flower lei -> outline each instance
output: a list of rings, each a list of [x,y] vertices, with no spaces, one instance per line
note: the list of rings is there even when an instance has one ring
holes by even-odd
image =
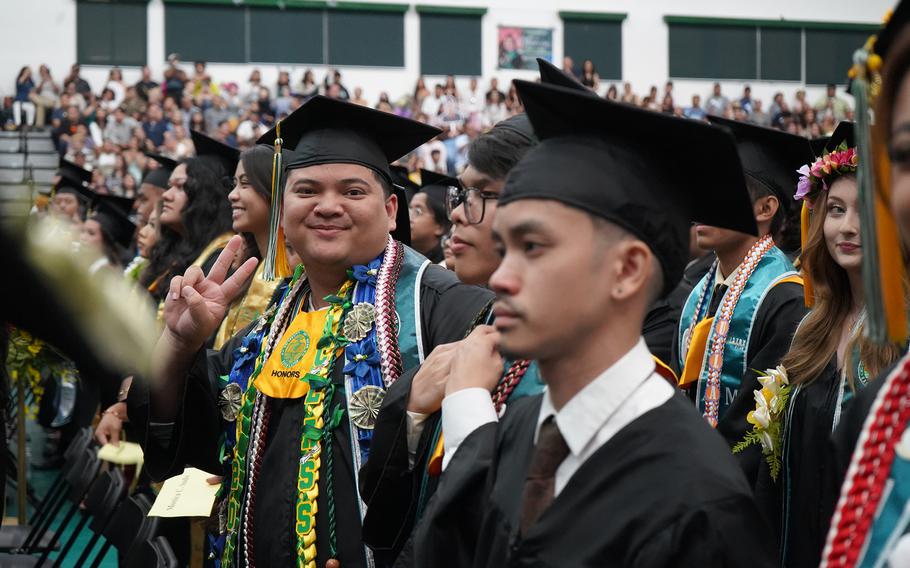
[[[778,366],[774,369],[767,369],[764,375],[758,377],[761,388],[753,390],[756,403],[755,409],[747,414],[747,421],[754,426],[740,442],[733,447],[733,453],[738,453],[755,444],[760,444],[766,461],[769,466],[772,479],[776,482],[781,468],[782,456],[783,417],[791,390],[786,370],[783,366]]]
[[[21,329],[10,326],[9,331],[9,344],[7,358],[5,362],[11,382],[18,388],[24,388],[26,392],[31,392],[33,396],[26,409],[26,417],[33,418],[37,416],[38,407],[45,389],[42,384],[42,373],[49,373],[65,377],[73,377],[77,372],[70,362],[54,351],[52,347],[42,340]]]
[[[800,177],[795,196],[796,200],[807,200],[811,203],[820,191],[829,189],[829,183],[834,179],[842,175],[856,172],[858,165],[858,156],[855,148],[848,147],[845,140],[833,152],[827,152],[813,163],[802,166],[798,171]]]

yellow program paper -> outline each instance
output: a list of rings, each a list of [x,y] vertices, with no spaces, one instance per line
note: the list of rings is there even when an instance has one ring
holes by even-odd
[[[143,452],[140,445],[136,443],[121,441],[118,446],[108,443],[100,448],[97,455],[99,459],[121,465],[138,465],[143,463]]]
[[[214,475],[195,468],[186,468],[183,473],[166,480],[163,484],[148,516],[165,517],[209,517],[211,513],[220,485],[209,485],[206,480]]]

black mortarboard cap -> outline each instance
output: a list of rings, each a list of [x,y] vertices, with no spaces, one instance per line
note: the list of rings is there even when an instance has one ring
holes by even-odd
[[[822,136],[814,139],[810,139],[809,142],[813,155],[817,157],[823,154],[827,145],[831,138],[830,136]]]
[[[391,177],[391,183],[400,187],[403,188],[408,204],[414,195],[420,188],[419,184],[416,183],[409,178],[409,171],[405,166],[395,165],[394,164],[389,166]]]
[[[834,152],[841,143],[846,143],[847,148],[855,148],[856,146],[854,135],[854,123],[851,121],[841,121],[835,129],[825,147],[825,152]]]
[[[76,195],[79,199],[85,203],[91,202],[95,194],[88,187],[92,180],[92,173],[70,161],[60,158],[58,170],[57,174],[61,177],[53,188],[55,193],[71,193]]]
[[[149,184],[164,189],[168,189],[170,176],[177,165],[177,161],[162,155],[154,153],[146,153],[146,155],[157,163],[158,167],[149,171],[142,180],[142,184]]]
[[[520,113],[507,118],[495,124],[492,129],[499,129],[508,130],[517,134],[523,138],[531,145],[539,143],[530,121],[525,113]]]
[[[709,116],[710,123],[730,129],[735,139],[743,170],[746,174],[768,188],[778,200],[781,206],[788,210],[799,177],[797,170],[802,166],[814,160],[812,149],[807,138],[752,124],[713,116]]]
[[[236,148],[230,146],[197,131],[193,130],[191,136],[196,152],[196,157],[210,156],[218,160],[224,168],[227,176],[233,176],[236,170],[240,157],[240,151]]]
[[[584,92],[596,97],[596,94],[587,88],[580,82],[576,78],[565,73],[560,69],[548,61],[542,58],[537,58],[541,82],[548,84],[555,85]]]
[[[665,294],[672,290],[681,277],[688,258],[690,220],[747,233],[758,234],[733,138],[728,131],[702,123],[648,111],[557,86],[515,81],[529,118],[541,143],[530,151],[511,171],[499,201],[501,207],[521,199],[547,199],[573,206],[614,223],[640,238],[649,245],[663,268]]]
[[[136,231],[136,226],[129,216],[134,200],[110,195],[98,195],[93,206],[93,212],[90,218],[95,219],[112,237],[116,242],[125,248],[129,246]]]
[[[421,169],[421,181],[420,192],[425,193],[430,204],[435,210],[438,209],[445,211],[447,195],[450,187],[460,187],[460,183],[458,179],[454,177],[434,172],[429,170]]]
[[[339,163],[358,164],[375,171],[391,183],[389,164],[393,162],[438,135],[441,131],[435,127],[364,106],[316,95],[308,100],[281,122],[281,136],[284,148],[292,151],[284,162],[285,170],[322,164]],[[276,139],[276,129],[272,128],[256,142],[262,144],[274,144]]]

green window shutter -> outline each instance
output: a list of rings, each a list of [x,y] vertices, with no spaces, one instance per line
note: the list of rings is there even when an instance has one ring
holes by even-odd
[[[141,66],[147,63],[147,3],[143,1],[134,2],[87,1],[81,0],[77,4],[77,61],[83,64],[96,65],[110,65]]]
[[[576,66],[580,69],[584,60],[591,59],[601,80],[622,80],[622,20],[602,18],[584,17],[584,15],[568,15],[564,13],[563,18],[564,54],[572,58]]]
[[[761,66],[759,78],[763,80],[784,81],[802,81],[802,31],[797,28],[777,28],[761,27],[759,31],[761,48]]]
[[[282,9],[262,7],[249,7],[250,43],[249,49],[250,61],[260,63],[284,63],[321,64],[325,63],[323,49],[323,24],[326,11],[319,9]]]
[[[339,5],[342,9],[328,9],[328,65],[338,65],[394,67],[404,67],[404,11],[390,9],[367,9],[349,4],[343,6]]]
[[[852,29],[805,29],[806,84],[844,84],[847,79],[847,73],[852,64],[852,58],[855,51],[864,45],[867,39],[875,31],[869,31]]]
[[[231,5],[174,3],[165,3],[165,44],[167,53],[179,53],[182,60],[190,62],[196,60],[225,63],[246,63],[246,15],[244,7]]]
[[[420,72],[424,75],[481,75],[481,63],[482,38],[481,31],[481,15],[453,13],[428,13],[420,12]]]
[[[678,23],[668,22],[669,30],[669,69],[671,78],[724,79],[751,80],[757,79],[757,28],[753,26],[727,25],[709,25],[694,23]]]

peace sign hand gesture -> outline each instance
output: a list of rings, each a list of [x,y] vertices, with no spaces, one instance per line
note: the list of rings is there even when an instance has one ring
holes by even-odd
[[[198,266],[190,266],[182,276],[176,276],[171,280],[168,294],[165,300],[164,317],[167,329],[173,340],[186,349],[193,351],[198,350],[218,327],[225,315],[230,304],[240,293],[246,283],[254,273],[258,260],[251,257],[239,267],[230,277],[226,278],[229,269],[236,254],[242,245],[242,237],[238,235],[232,238],[221,253],[207,276],[203,272]]]

